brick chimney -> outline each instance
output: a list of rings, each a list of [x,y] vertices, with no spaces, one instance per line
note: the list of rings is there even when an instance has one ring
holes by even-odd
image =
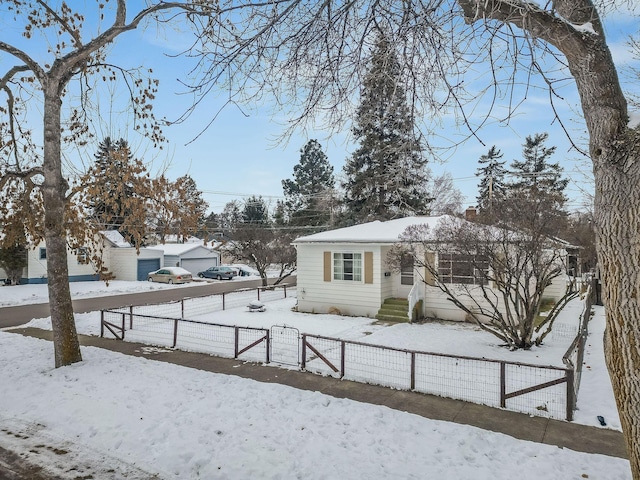
[[[476,220],[477,214],[477,208],[473,206],[471,206],[466,209],[465,214],[465,219],[472,222]]]

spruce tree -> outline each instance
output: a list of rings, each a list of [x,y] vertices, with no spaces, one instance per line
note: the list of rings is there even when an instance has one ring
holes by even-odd
[[[555,153],[556,147],[546,147],[545,143],[548,138],[547,132],[527,137],[523,147],[523,160],[513,160],[510,166],[513,179],[508,185],[508,196],[504,209],[509,218],[510,222],[528,231],[538,231],[548,235],[557,235],[565,226],[567,219],[567,214],[565,206],[567,200],[564,191],[568,184],[568,179],[563,178],[563,169],[558,162],[550,163],[550,157]]]
[[[317,140],[313,139],[308,141],[300,151],[301,155],[299,162],[293,169],[293,179],[286,179],[282,181],[283,190],[286,199],[285,204],[289,224],[296,226],[326,226],[331,218],[331,198],[335,184],[333,169]]]
[[[344,223],[351,224],[374,220],[383,220],[427,212],[429,201],[427,190],[428,172],[420,143],[416,137],[413,113],[408,105],[402,81],[402,71],[393,46],[384,34],[380,33],[375,45],[369,68],[364,77],[359,106],[356,110],[353,134],[359,143],[359,147],[346,162],[344,168],[345,180],[342,184],[345,193],[343,204],[346,218]]]
[[[98,151],[94,154],[95,158],[94,168],[96,176],[99,181],[96,185],[98,191],[94,193],[91,205],[93,218],[99,222],[107,230],[118,230],[124,222],[124,218],[130,213],[125,205],[125,199],[134,195],[135,188],[123,178],[122,174],[127,170],[132,158],[127,141],[122,138],[114,143],[110,137],[106,137],[98,146]]]
[[[248,198],[244,201],[244,207],[242,211],[242,221],[244,225],[265,226],[269,225],[269,215],[267,206],[262,196],[255,196],[255,195]]]
[[[503,155],[495,145],[490,148],[488,152],[480,157],[479,162],[481,166],[477,169],[476,174],[480,179],[477,201],[478,212],[480,217],[486,221],[492,222],[496,210],[500,210],[500,206],[506,195],[506,185],[505,180],[506,170],[504,167],[506,161],[501,161]]]

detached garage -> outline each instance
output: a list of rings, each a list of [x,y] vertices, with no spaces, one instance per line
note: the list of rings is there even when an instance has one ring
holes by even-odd
[[[164,254],[164,261],[163,266],[166,267],[176,266],[184,268],[196,276],[198,272],[205,270],[210,267],[220,265],[220,253],[201,244],[187,243],[183,244],[166,244],[148,247],[150,249],[162,250]]]

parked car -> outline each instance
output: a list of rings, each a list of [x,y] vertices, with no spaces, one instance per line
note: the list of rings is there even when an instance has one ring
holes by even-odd
[[[184,268],[178,267],[166,267],[155,271],[148,273],[147,280],[150,282],[157,282],[175,284],[187,283],[192,281],[192,274]]]
[[[246,265],[242,264],[235,264],[231,266],[238,270],[238,275],[241,276],[260,276],[259,272],[255,269]]]
[[[234,268],[227,266],[215,266],[207,269],[207,270],[197,273],[198,277],[203,278],[211,278],[220,280],[223,279],[232,279],[238,275],[238,270]]]

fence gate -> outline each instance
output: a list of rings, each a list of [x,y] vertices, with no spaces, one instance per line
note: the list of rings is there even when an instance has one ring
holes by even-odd
[[[271,347],[270,358],[271,362],[297,366],[300,364],[300,333],[298,329],[284,325],[275,325],[271,327],[270,337],[270,349]]]

